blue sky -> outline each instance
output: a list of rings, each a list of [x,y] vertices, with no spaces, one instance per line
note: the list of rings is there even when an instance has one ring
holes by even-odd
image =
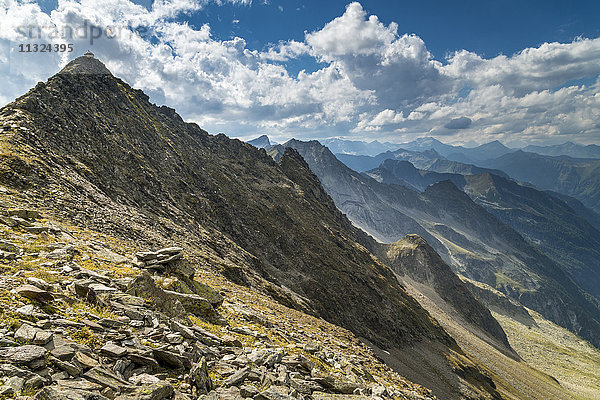
[[[59,70],[68,60],[90,48],[116,75],[149,94],[152,101],[176,108],[185,119],[197,122],[212,133],[223,132],[233,137],[248,138],[265,133],[279,141],[293,136],[302,139],[338,137],[399,142],[430,135],[452,143],[478,143],[497,139],[510,145],[561,143],[568,140],[583,143],[600,143],[600,24],[596,21],[600,11],[600,2],[594,1],[389,1],[376,0],[359,2],[340,1],[172,0],[84,0],[38,1],[2,0],[0,23],[0,71],[8,82],[0,90],[0,101],[3,105]],[[63,55],[20,54],[16,49],[19,43],[34,42],[17,34],[19,27],[31,23],[46,27],[95,25],[105,29],[109,27],[125,28],[115,38],[100,37],[91,45],[88,38],[70,38],[76,52]],[[133,25],[149,27],[155,36],[136,34],[126,29]],[[40,40],[55,44],[63,39],[47,36]]]
[[[554,41],[569,42],[579,36],[591,38],[600,36],[600,1],[516,0],[485,1],[473,0],[455,2],[435,0],[409,1],[370,0],[360,3],[369,14],[377,15],[384,24],[396,22],[403,33],[415,33],[423,39],[435,58],[442,61],[447,54],[457,50],[466,49],[487,57],[492,57],[502,53],[510,55],[523,49]],[[208,4],[204,10],[188,19],[199,26],[209,21],[216,36],[224,40],[238,35],[246,39],[250,47],[260,50],[270,44],[291,39],[302,41],[305,31],[314,31],[322,28],[325,24],[343,13],[349,1],[306,1],[290,0],[286,1],[253,2],[251,6]],[[148,6],[149,1],[139,3]],[[232,24],[232,20],[238,20],[238,24]]]

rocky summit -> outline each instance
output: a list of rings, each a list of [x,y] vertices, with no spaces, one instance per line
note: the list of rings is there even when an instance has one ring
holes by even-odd
[[[374,241],[351,223],[337,208],[297,150],[285,149],[277,163],[263,150],[222,135],[211,136],[195,124],[184,122],[172,108],[152,105],[145,94],[112,75],[100,61],[89,55],[75,59],[60,72],[0,110],[0,159],[2,259],[2,387],[8,397],[24,396],[42,399],[265,399],[502,398],[485,368],[475,365],[440,325],[400,284],[395,273],[372,254]],[[401,377],[377,357],[392,351],[396,361],[411,363],[417,385]],[[413,362],[416,347],[428,353],[429,363]]]

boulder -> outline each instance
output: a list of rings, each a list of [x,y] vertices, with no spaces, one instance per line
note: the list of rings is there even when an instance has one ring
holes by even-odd
[[[26,284],[28,285],[22,285],[15,289],[15,292],[22,296],[38,302],[45,303],[54,300],[54,296],[49,292],[32,285]]]
[[[185,367],[189,368],[191,365],[189,358],[179,355],[179,354],[162,349],[153,349],[152,352],[153,356],[159,364],[176,369],[180,369]]]
[[[35,345],[24,345],[22,346],[14,347],[0,348],[0,359],[1,359],[14,364],[28,364],[37,360],[41,359],[45,356],[48,351],[43,347]]]
[[[250,368],[246,367],[236,372],[224,381],[223,385],[226,387],[235,386],[239,386],[248,376],[250,372]]]
[[[179,302],[187,312],[199,316],[208,317],[212,317],[216,316],[216,312],[210,302],[204,298],[198,295],[192,294],[187,294],[170,291],[163,291],[173,302]]]
[[[143,270],[129,285],[126,292],[131,295],[150,300],[158,310],[172,317],[185,316],[185,310],[182,305],[174,296],[168,294],[158,286],[147,271]]]

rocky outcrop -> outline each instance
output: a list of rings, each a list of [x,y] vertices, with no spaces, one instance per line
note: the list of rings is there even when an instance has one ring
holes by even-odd
[[[428,243],[417,235],[408,235],[401,240],[388,245],[381,245],[380,255],[394,270],[399,276],[406,276],[417,282],[424,284],[434,289],[438,295],[452,306],[462,316],[476,327],[481,329],[504,346],[505,350],[517,357],[511,348],[505,333],[500,325],[493,317],[488,309],[474,297],[465,285]]]

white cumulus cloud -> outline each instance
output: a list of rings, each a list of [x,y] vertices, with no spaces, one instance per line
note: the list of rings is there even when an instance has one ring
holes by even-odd
[[[57,8],[47,15],[35,2],[4,0],[0,12],[0,71],[5,79],[0,91],[0,103],[5,104],[56,72],[71,58],[90,49],[119,77],[148,93],[153,101],[174,107],[187,119],[196,121],[210,131],[248,137],[260,132],[280,137],[322,138],[340,136],[400,141],[423,135],[444,135],[447,141],[480,142],[497,139],[510,143],[572,140],[587,143],[600,142],[600,38],[577,39],[569,43],[546,43],[514,54],[485,58],[467,49],[458,51],[443,61],[435,60],[421,37],[402,33],[402,28],[395,23],[383,24],[376,15],[369,15],[358,2],[349,3],[344,13],[317,30],[305,34],[304,40],[281,41],[265,49],[251,49],[242,36],[220,41],[212,35],[209,23],[193,27],[185,22],[187,16],[200,12],[210,2],[251,6],[251,0],[156,0],[148,9],[127,0],[59,0]],[[48,54],[18,53],[18,43],[73,43],[74,54]],[[312,58],[316,70],[290,73],[285,64],[301,58]],[[87,38],[79,35],[66,39],[57,34],[68,28],[88,30]],[[28,27],[42,27],[38,37],[30,38]],[[103,32],[91,44],[94,26]]]

